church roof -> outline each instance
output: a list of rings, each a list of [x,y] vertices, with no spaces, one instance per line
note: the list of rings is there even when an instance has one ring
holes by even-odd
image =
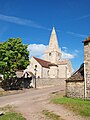
[[[49,64],[51,64],[51,62],[46,61],[39,58],[33,57],[42,67],[49,68]]]
[[[51,63],[47,66],[57,66],[58,68],[58,65],[53,63]]]
[[[60,60],[58,64],[61,65],[63,65],[68,64],[68,60]]]

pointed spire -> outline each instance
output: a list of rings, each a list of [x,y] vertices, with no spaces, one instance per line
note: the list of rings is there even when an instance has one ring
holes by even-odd
[[[57,37],[56,32],[54,27],[53,27],[50,39],[49,46],[49,50],[54,51],[59,51],[59,49]]]
[[[50,61],[51,62],[52,60],[52,64],[53,63],[57,64],[58,63],[60,58],[61,58],[61,49],[59,49],[57,37],[56,32],[54,27],[53,27],[50,38],[50,40],[48,48],[45,52],[45,60]]]
[[[52,34],[56,34],[55,29],[55,27],[53,27],[52,32]]]

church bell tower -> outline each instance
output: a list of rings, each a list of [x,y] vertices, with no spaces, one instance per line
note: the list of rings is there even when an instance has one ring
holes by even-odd
[[[55,30],[55,29],[53,26],[52,32],[50,38],[50,40],[48,48],[45,52],[45,60],[49,61],[53,63],[57,64],[61,57],[61,50],[59,49],[57,37]]]

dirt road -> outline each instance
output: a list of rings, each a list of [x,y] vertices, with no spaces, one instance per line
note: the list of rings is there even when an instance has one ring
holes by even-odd
[[[60,117],[64,119],[65,120],[86,120],[80,117],[81,116],[76,116],[75,114],[70,111],[59,105],[55,105],[49,102],[50,96],[53,93],[58,92],[62,92],[63,90],[63,88],[61,88],[59,86],[48,88],[33,89],[24,90],[26,91],[23,93],[12,95],[0,97],[0,107],[6,106],[7,105],[11,105],[15,106],[16,110],[22,113],[24,117],[28,120],[48,120],[42,113],[43,110],[47,110],[52,111],[56,114],[62,116]]]

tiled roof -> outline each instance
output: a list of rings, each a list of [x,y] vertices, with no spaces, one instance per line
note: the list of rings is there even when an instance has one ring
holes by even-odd
[[[90,36],[87,37],[89,38],[87,38],[83,41],[84,43],[89,42],[90,42]]]
[[[51,63],[47,66],[57,66],[58,68],[58,65],[53,63]]]
[[[51,62],[47,61],[34,57],[33,57],[42,67],[49,68],[49,64],[51,64]]]
[[[63,61],[60,60],[58,64],[61,65],[67,64],[68,62],[68,60],[61,60]]]
[[[59,61],[58,65],[55,64],[45,60],[43,60],[39,58],[33,57],[42,67],[49,68],[49,66],[53,66],[64,65],[68,64],[68,60],[65,60]]]
[[[84,81],[84,64],[82,64],[78,70],[69,78],[65,81],[67,82],[71,82],[80,81]]]

